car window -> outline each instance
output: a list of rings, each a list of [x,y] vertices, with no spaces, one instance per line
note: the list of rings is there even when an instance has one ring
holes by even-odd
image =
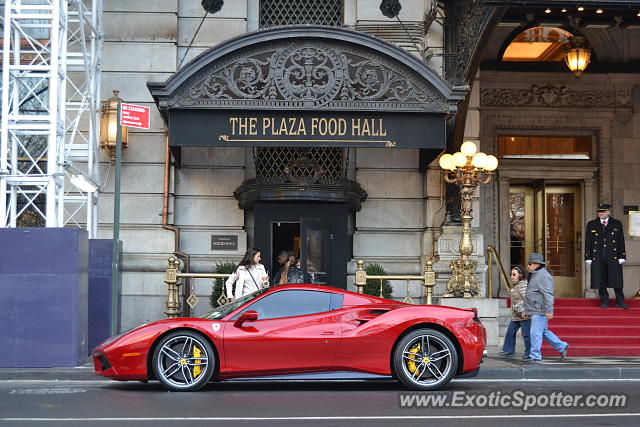
[[[247,307],[246,310],[255,310],[258,314],[259,320],[299,316],[330,311],[333,293],[309,290],[282,290],[266,296]],[[233,317],[234,319],[238,317],[239,314]]]

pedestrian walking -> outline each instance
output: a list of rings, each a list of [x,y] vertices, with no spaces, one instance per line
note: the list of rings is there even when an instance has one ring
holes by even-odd
[[[623,230],[621,221],[611,217],[610,212],[611,204],[600,204],[597,209],[597,218],[588,222],[586,230],[585,245],[585,262],[591,266],[591,289],[598,289],[601,308],[609,308],[609,296],[607,288],[614,288],[617,308],[629,309],[624,302],[622,265],[626,260],[625,243]]]
[[[559,339],[553,332],[548,329],[548,321],[553,318],[554,298],[554,281],[552,276],[545,268],[546,263],[542,255],[537,253],[532,253],[528,260],[527,268],[529,272],[528,278],[528,282],[525,294],[525,316],[531,318],[530,333],[531,346],[529,355],[531,361],[538,361],[542,359],[541,352],[541,347],[543,338],[556,350],[560,353],[560,358],[562,361],[566,357],[569,344]]]
[[[522,359],[528,361],[530,352],[530,328],[531,320],[524,317],[524,302],[527,282],[524,278],[524,272],[521,267],[516,266],[511,269],[510,277],[513,283],[510,293],[511,303],[511,320],[507,328],[503,345],[501,355],[506,356],[515,356],[515,347],[517,332],[521,329],[525,348]]]

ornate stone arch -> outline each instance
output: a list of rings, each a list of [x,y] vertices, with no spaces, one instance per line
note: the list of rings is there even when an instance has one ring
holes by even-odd
[[[339,28],[314,26],[287,26],[249,33],[220,44],[197,57],[179,70],[164,83],[148,83],[148,87],[166,120],[171,109],[270,109],[287,110],[310,109],[317,110],[417,112],[451,114],[456,112],[457,104],[464,98],[464,92],[455,89],[421,60],[399,48],[369,35]]]
[[[212,117],[224,117],[228,125],[230,113],[243,117],[269,113],[300,117],[304,120],[312,120],[307,116],[346,117],[357,120],[361,117],[386,116],[393,125],[388,137],[373,142],[347,136],[324,141],[322,146],[343,147],[379,146],[420,148],[421,162],[426,165],[445,148],[445,122],[447,117],[455,113],[459,102],[464,99],[465,91],[453,87],[423,61],[404,50],[370,35],[341,28],[317,26],[285,26],[248,33],[222,43],[199,55],[162,83],[147,83],[148,87],[169,129],[169,142],[179,165],[180,146],[218,146],[233,143],[227,134],[213,135],[221,126],[212,124]],[[345,202],[356,211],[367,194],[357,183],[344,179],[333,183],[303,182],[264,183],[252,178],[234,192],[242,207],[250,207],[254,202],[278,200],[311,200],[327,202]],[[272,146],[308,146],[320,143],[318,139],[304,142],[280,139],[267,141]],[[241,139],[244,146],[266,146],[263,134],[251,139]]]

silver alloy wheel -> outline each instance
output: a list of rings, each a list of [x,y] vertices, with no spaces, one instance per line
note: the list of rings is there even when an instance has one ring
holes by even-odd
[[[427,333],[413,338],[402,348],[402,368],[406,378],[417,385],[422,386],[436,387],[439,383],[447,381],[450,376],[451,370],[454,369],[451,350],[449,346],[441,339],[437,336]]]
[[[161,347],[157,350],[156,365],[156,375],[158,375],[160,381],[169,385],[176,389],[184,389],[184,390],[196,388],[208,375],[210,355],[207,350],[208,346],[193,336],[180,334],[173,337],[163,343]]]

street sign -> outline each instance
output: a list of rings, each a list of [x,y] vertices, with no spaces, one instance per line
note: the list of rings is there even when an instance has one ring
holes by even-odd
[[[135,127],[140,128],[149,129],[150,125],[150,107],[121,103],[121,118],[120,123],[122,126]]]

